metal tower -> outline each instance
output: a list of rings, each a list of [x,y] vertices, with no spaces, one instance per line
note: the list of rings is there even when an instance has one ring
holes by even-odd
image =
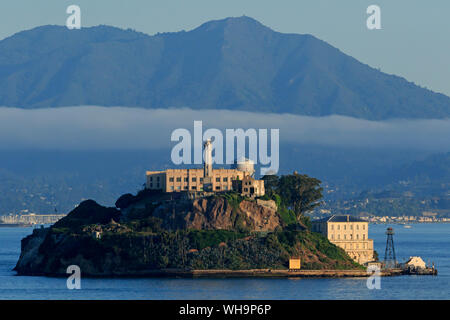
[[[387,238],[385,253],[384,262],[385,268],[390,269],[390,268],[394,268],[397,266],[396,255],[395,256],[394,242],[393,238],[394,232],[393,228],[389,227],[386,232]]]

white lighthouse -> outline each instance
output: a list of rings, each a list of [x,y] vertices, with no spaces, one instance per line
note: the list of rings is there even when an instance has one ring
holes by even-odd
[[[211,139],[208,139],[204,144],[204,177],[211,177],[211,179],[213,174],[212,161],[212,146]]]
[[[213,178],[212,157],[212,144],[210,139],[208,139],[204,144],[204,171],[203,186],[203,190],[206,191],[213,191],[212,178]]]

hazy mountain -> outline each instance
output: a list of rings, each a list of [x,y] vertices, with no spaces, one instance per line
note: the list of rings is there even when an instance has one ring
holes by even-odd
[[[189,32],[164,33],[151,36],[133,31],[104,26],[72,30],[59,26],[45,26],[22,32],[0,41],[0,105],[27,108],[39,108],[75,105],[134,106],[146,108],[189,107],[196,109],[232,109],[289,113],[319,116],[337,114],[369,119],[406,118],[441,118],[450,116],[450,98],[419,87],[399,77],[383,73],[362,63],[324,42],[310,35],[286,34],[278,33],[247,17],[240,17],[208,22]]]

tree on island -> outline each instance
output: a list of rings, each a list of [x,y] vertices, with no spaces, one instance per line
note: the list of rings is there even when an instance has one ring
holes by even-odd
[[[298,221],[300,222],[305,213],[309,212],[321,204],[320,200],[322,196],[323,187],[320,187],[321,181],[315,178],[309,177],[308,175],[295,173],[288,175],[284,175],[280,177],[273,175],[268,175],[264,176],[266,193],[270,198],[274,198],[278,195],[281,200],[281,204],[293,211]]]

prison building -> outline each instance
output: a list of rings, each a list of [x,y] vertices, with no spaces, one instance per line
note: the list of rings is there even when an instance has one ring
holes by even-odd
[[[357,262],[361,264],[365,264],[374,260],[373,244],[373,240],[368,238],[368,222],[349,215],[332,215],[332,216],[312,222],[312,231],[320,233],[328,238],[329,241],[345,250],[348,255]]]
[[[147,171],[146,176],[146,188],[153,190],[160,190],[164,192],[172,192],[189,191],[193,192],[200,191],[204,191],[204,169],[169,169],[164,171]],[[234,180],[243,180],[245,173],[236,169],[213,169],[211,178],[212,190],[216,192],[223,191],[231,191],[232,189]]]

